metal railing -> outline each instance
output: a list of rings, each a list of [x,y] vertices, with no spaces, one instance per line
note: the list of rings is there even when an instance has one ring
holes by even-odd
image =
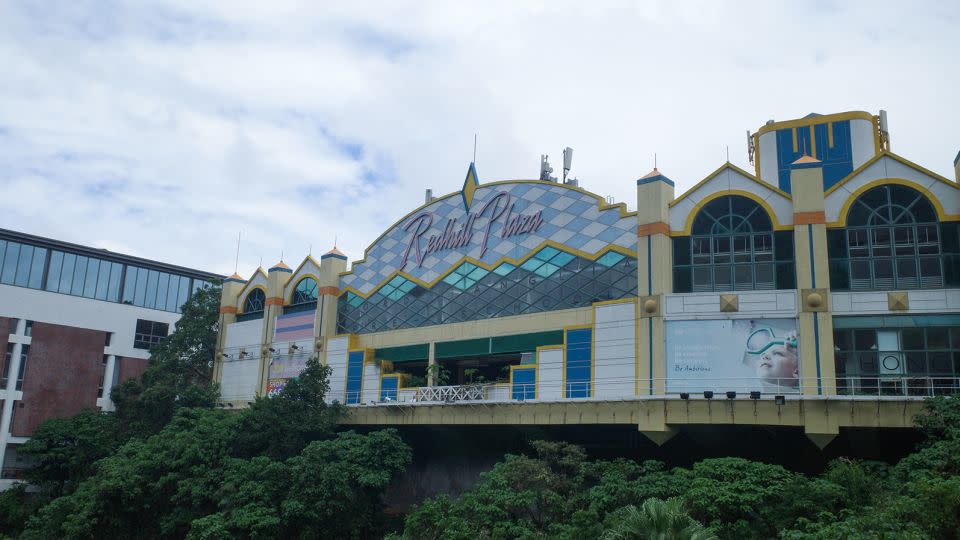
[[[383,399],[364,397],[363,405],[421,405],[523,402],[639,401],[653,399],[757,399],[761,400],[838,399],[913,400],[945,395],[960,395],[960,377],[859,376],[855,377],[770,379],[752,378],[702,378],[694,379],[664,378],[636,380],[632,378],[600,378],[588,383],[570,383],[566,389],[558,380],[554,384],[536,383],[503,383],[407,388],[389,392]],[[358,395],[351,395],[348,401],[357,404]]]

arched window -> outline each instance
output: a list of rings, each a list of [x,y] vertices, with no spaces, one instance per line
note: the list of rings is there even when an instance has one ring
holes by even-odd
[[[291,305],[305,304],[307,303],[316,302],[318,298],[318,290],[317,283],[313,278],[307,277],[297,283],[291,299]]]
[[[759,204],[746,197],[732,195],[715,199],[702,207],[694,219],[690,237],[674,237],[675,292],[700,292],[794,288],[792,236],[788,233],[775,235],[770,218]]]
[[[847,214],[847,228],[830,231],[831,284],[835,289],[868,290],[939,288],[944,286],[944,272],[941,248],[941,226],[932,203],[920,192],[905,186],[889,184],[870,189],[854,201]]]
[[[257,288],[252,290],[247,296],[244,302],[243,309],[243,313],[246,314],[260,312],[264,311],[265,299],[265,294],[262,289]]]

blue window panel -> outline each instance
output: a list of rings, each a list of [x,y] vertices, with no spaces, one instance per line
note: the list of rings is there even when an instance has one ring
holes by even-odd
[[[501,276],[505,276],[515,269],[516,267],[509,263],[502,263],[493,270],[494,273]]]
[[[363,298],[351,292],[347,292],[347,301],[350,305],[354,307],[358,307],[364,302]]]
[[[180,312],[183,305],[188,300],[189,296],[190,279],[185,277],[181,276],[180,284],[179,288],[177,301],[175,311]]]
[[[7,284],[13,284],[15,280],[17,266],[20,250],[20,244],[12,242],[8,242],[5,252],[5,257],[3,266],[0,272],[0,282]]]
[[[34,248],[33,260],[30,272],[29,279],[27,286],[31,288],[38,289],[42,288],[43,273],[46,260],[47,250],[44,248]]]
[[[136,280],[136,285],[133,305],[144,306],[144,301],[145,301],[148,277],[149,272],[145,269],[140,268],[136,268],[137,277]]]
[[[33,259],[34,246],[29,245],[21,245],[14,284],[22,287],[26,287],[29,280],[30,269]]]
[[[96,288],[94,297],[99,300],[105,300],[107,297],[111,267],[111,263],[108,261],[99,261],[99,266],[97,274]]]
[[[597,258],[597,263],[608,267],[612,266],[624,259],[624,255],[613,251],[610,251],[605,254],[598,259]]]
[[[107,300],[115,302],[119,301],[120,284],[123,266],[119,263],[111,263],[110,277],[108,287]]]
[[[188,278],[175,275],[171,275],[169,281],[167,295],[164,302],[166,311],[178,311],[177,301],[179,292],[180,282]]]
[[[381,384],[379,400],[382,401],[397,401],[398,397],[398,384],[399,382],[398,377],[392,376],[386,377],[386,376],[381,379]]]
[[[5,255],[7,244],[6,240],[0,240],[0,272],[2,272],[3,264],[4,266]]]
[[[46,287],[46,291],[58,292],[60,275],[64,257],[64,253],[57,251],[52,251],[50,265],[48,272]]]
[[[565,397],[570,398],[586,398],[592,395],[591,381],[592,363],[592,329],[568,330],[566,334],[565,355],[566,361],[565,372],[566,376]]]
[[[77,256],[74,254],[64,254],[62,269],[59,282],[58,292],[66,294],[70,294],[72,286],[74,270],[76,263]]]
[[[530,367],[532,368],[516,369],[512,370],[512,380],[511,397],[515,400],[531,400],[536,398],[536,367]]]
[[[156,298],[160,272],[151,269],[148,273],[148,277],[146,293],[144,301],[144,307],[151,308],[156,308]]]
[[[86,274],[83,292],[83,296],[89,298],[94,298],[96,293],[96,289],[100,264],[99,259],[89,258],[87,265]]]
[[[78,296],[81,296],[83,292],[86,276],[86,272],[88,263],[88,258],[83,256],[77,256],[76,262],[74,269],[70,294]]]
[[[533,256],[544,261],[548,261],[561,252],[553,247],[547,246]]]
[[[136,267],[131,266],[127,266],[124,282],[123,291],[122,302],[126,304],[133,304],[135,294],[136,282],[138,273]]]
[[[173,306],[167,307],[167,300],[168,286],[171,278],[170,274],[164,273],[160,273],[156,297],[156,309],[163,310],[172,310],[176,308]]]
[[[364,355],[363,351],[348,352],[348,357],[346,379],[346,388],[345,403],[349,405],[354,404],[359,404],[361,399],[363,376],[363,359]]]
[[[555,256],[554,256],[550,262],[559,267],[565,266],[568,263],[575,258],[575,256],[565,252],[562,252]]]

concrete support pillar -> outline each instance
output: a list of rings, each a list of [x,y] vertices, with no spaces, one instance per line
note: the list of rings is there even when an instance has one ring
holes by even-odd
[[[661,395],[665,392],[664,327],[662,304],[664,295],[672,291],[672,245],[669,222],[669,203],[674,200],[674,183],[655,168],[652,172],[637,181],[637,212],[638,226],[637,263],[638,285],[637,350],[637,395]]]
[[[218,383],[222,380],[223,352],[227,336],[228,326],[236,321],[238,310],[239,295],[246,283],[242,277],[235,273],[223,281],[219,312],[219,332],[217,338],[215,359],[213,373],[213,380]]]
[[[836,375],[833,345],[833,330],[830,301],[830,287],[823,190],[822,162],[805,155],[793,163],[791,173],[791,186],[794,214],[794,234],[797,287],[799,291],[799,350],[801,359],[800,374],[804,381],[804,394],[831,395],[836,393],[835,379]]]
[[[319,351],[318,357],[325,364],[326,351],[321,349],[326,346],[325,341],[337,334],[337,305],[340,292],[340,273],[345,272],[347,264],[347,257],[334,247],[333,249],[321,256],[318,289],[318,304],[315,324],[316,346],[315,350]]]
[[[793,205],[794,240],[799,312],[798,317],[800,368],[800,375],[803,382],[802,393],[806,395],[836,395],[836,375],[830,295],[830,286],[824,204],[822,162],[808,156],[803,156],[791,165],[791,189]],[[830,416],[804,415],[805,433],[822,449],[839,433],[837,419]]]
[[[437,365],[435,350],[435,342],[430,341],[428,349],[428,353],[427,386],[437,386],[437,375],[435,366]]]
[[[268,282],[261,336],[260,361],[259,372],[260,376],[258,395],[265,395],[269,374],[273,336],[277,317],[283,313],[283,307],[285,303],[285,288],[292,275],[292,270],[282,260],[268,270]]]

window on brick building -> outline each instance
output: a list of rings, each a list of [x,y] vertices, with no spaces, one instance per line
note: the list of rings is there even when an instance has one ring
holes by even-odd
[[[166,338],[169,332],[169,327],[168,323],[157,322],[153,321],[138,319],[137,322],[134,343],[134,348],[143,349],[149,349],[154,345]]]
[[[32,331],[33,321],[29,320],[27,320],[25,324],[25,331],[24,335],[30,337],[28,336],[32,336]]]
[[[15,344],[8,342],[5,354],[4,361],[2,376],[2,381],[0,381],[0,388],[6,389],[9,377],[10,364],[12,364]]]
[[[98,399],[99,398],[103,397],[104,388],[105,374],[108,363],[109,355],[102,355],[102,368],[99,383],[97,395]]]
[[[21,346],[20,362],[17,379],[16,383],[15,390],[19,391],[22,390],[26,365],[28,358],[30,346],[26,345]]]
[[[17,333],[19,323],[19,319],[13,318],[14,319],[9,319],[9,334],[14,335],[18,334]]]

